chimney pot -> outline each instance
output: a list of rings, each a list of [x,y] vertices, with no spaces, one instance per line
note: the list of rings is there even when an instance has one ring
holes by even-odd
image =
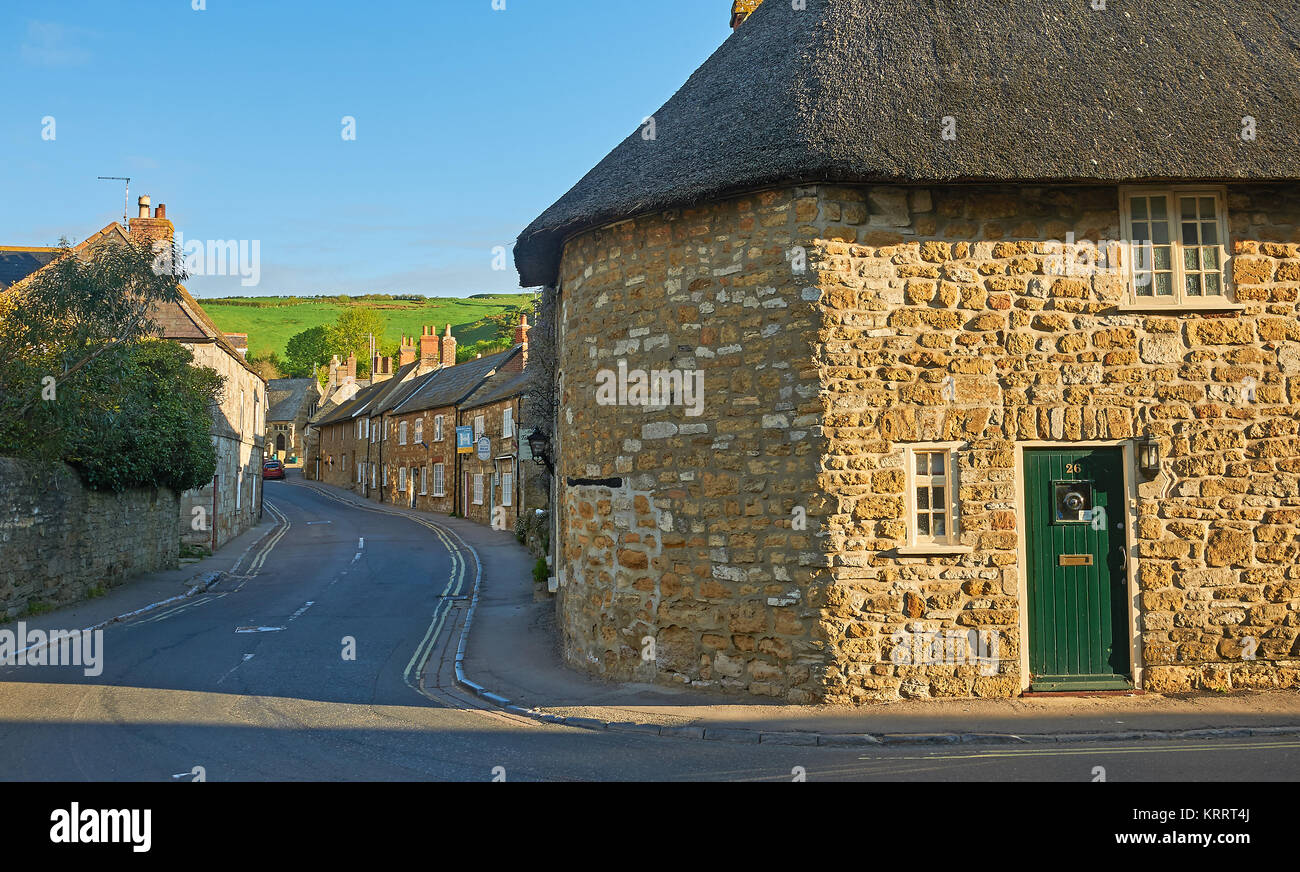
[[[166,219],[166,208],[165,204],[161,203],[157,207],[155,211],[155,217],[159,219]]]
[[[138,199],[138,217],[146,219],[150,217],[150,211],[151,201],[149,195],[141,195]]]

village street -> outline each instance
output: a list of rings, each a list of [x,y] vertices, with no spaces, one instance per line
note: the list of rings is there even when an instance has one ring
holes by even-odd
[[[267,502],[281,522],[241,569],[205,593],[105,629],[102,674],[89,678],[73,667],[8,666],[0,670],[0,739],[8,749],[0,775],[5,780],[192,781],[200,771],[205,780],[626,780],[631,779],[794,780],[802,770],[808,780],[859,779],[1092,781],[1095,766],[1105,766],[1110,781],[1290,778],[1300,758],[1300,739],[1248,737],[1201,741],[1081,743],[1059,748],[998,746],[839,748],[744,745],[584,730],[535,722],[486,709],[447,679],[443,666],[455,650],[475,563],[467,548],[412,520],[360,509],[295,479],[267,488]],[[485,576],[484,597],[508,582]],[[355,660],[344,659],[348,640],[355,640]]]

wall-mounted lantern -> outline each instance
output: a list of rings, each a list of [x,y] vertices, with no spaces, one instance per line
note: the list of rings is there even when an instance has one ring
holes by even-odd
[[[1137,462],[1140,470],[1146,477],[1156,477],[1161,471],[1160,464],[1161,460],[1159,442],[1150,435],[1139,440],[1137,444]]]
[[[549,456],[550,443],[549,436],[540,428],[535,428],[527,438],[534,462],[545,467],[553,475],[555,471]]]

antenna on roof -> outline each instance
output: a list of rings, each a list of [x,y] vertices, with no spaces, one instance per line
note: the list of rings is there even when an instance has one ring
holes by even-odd
[[[120,180],[125,182],[124,203],[124,211],[123,226],[129,226],[129,183],[131,179],[128,177],[102,177],[96,177],[100,180]]]

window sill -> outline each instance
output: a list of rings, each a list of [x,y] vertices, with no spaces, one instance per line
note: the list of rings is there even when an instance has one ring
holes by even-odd
[[[1174,314],[1204,312],[1243,312],[1246,308],[1244,304],[1227,302],[1220,304],[1205,304],[1169,305],[1142,303],[1129,303],[1116,306],[1116,310],[1121,313],[1170,313]]]
[[[925,545],[902,546],[895,549],[895,553],[899,556],[930,556],[959,555],[971,553],[974,549],[970,546],[957,545],[925,544]]]

